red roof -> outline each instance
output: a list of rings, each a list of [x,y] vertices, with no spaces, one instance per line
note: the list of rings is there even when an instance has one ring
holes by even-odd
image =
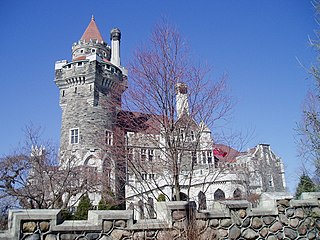
[[[229,146],[228,146],[221,144],[214,144],[213,147],[213,155],[217,158],[222,162],[228,162],[233,163],[231,162],[236,162],[236,156],[237,158],[240,154],[241,153],[234,149]]]
[[[157,115],[141,113],[142,112],[135,112],[122,110],[118,113],[117,118],[117,122],[119,127],[125,131],[140,132],[152,134],[159,134],[160,132],[160,128],[161,122],[159,118],[162,116]]]
[[[73,60],[73,61],[84,60],[86,59],[86,56],[80,56],[74,59]]]
[[[96,24],[93,15],[89,24],[81,38],[81,40],[85,40],[87,42],[91,41],[90,40],[90,39],[94,40],[93,39],[99,40],[97,41],[102,42],[103,40],[99,30]]]

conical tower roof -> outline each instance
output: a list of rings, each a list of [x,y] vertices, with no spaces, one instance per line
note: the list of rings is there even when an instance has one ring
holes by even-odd
[[[102,43],[103,40],[101,34],[95,22],[94,17],[93,15],[91,19],[91,20],[88,26],[83,34],[81,38],[81,40],[84,40],[89,43],[90,39],[95,39]]]

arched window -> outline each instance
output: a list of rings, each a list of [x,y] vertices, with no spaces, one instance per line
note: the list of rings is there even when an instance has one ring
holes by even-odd
[[[203,210],[207,209],[206,201],[206,197],[204,192],[200,191],[198,194],[198,198],[199,210]]]
[[[240,189],[238,188],[234,190],[233,194],[233,198],[236,199],[241,199],[242,195],[242,193]]]
[[[214,200],[224,200],[225,198],[225,194],[221,189],[217,189],[214,194]]]

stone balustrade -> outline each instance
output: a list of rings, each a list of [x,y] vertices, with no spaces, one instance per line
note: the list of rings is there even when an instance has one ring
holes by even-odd
[[[267,239],[320,239],[320,207],[319,203],[320,193],[303,194],[301,200],[295,200],[285,195],[263,200],[258,208],[252,208],[250,203],[244,200],[233,200],[217,202],[211,211],[197,211],[195,203],[179,201],[175,202],[161,202],[156,205],[157,219],[134,220],[133,210],[109,210],[103,211],[95,210],[89,211],[87,220],[63,221],[60,210],[33,210],[29,209],[17,210],[10,210],[8,230],[0,233],[0,239],[49,240],[92,240],[157,239],[161,240],[178,239]]]

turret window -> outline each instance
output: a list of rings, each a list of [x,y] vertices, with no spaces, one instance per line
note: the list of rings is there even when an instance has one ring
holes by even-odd
[[[70,143],[73,144],[78,144],[79,142],[79,129],[77,128],[73,128],[75,129],[70,129]]]

